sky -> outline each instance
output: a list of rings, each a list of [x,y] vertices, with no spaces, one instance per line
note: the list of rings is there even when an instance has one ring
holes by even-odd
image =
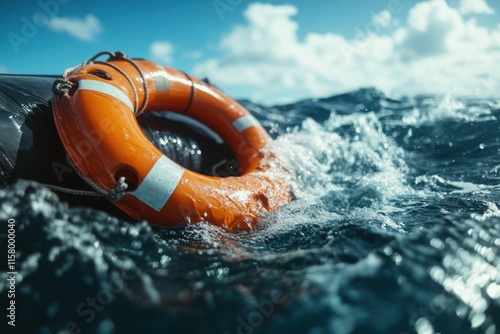
[[[32,0],[0,1],[0,73],[29,74],[62,74],[65,69],[81,63],[102,50],[123,51],[129,56],[143,58],[184,71],[200,78],[206,77],[233,98],[245,98],[268,105],[288,103],[307,98],[321,98],[366,87],[375,87],[391,95],[443,94],[477,97],[500,97],[500,0],[382,0],[360,1],[328,0],[277,0],[258,2],[243,0],[123,1]]]

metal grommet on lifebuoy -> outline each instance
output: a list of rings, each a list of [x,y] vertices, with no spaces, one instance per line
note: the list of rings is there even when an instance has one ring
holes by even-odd
[[[54,86],[53,111],[57,129],[70,161],[81,176],[89,180],[89,184],[105,193],[113,192],[117,187],[118,180],[126,180],[129,189],[119,199],[109,198],[113,203],[134,218],[146,220],[154,225],[171,226],[185,222],[192,223],[206,221],[231,230],[236,228],[248,230],[254,227],[260,214],[275,210],[290,200],[290,189],[284,181],[270,176],[262,162],[263,154],[261,149],[271,141],[270,136],[255,118],[243,107],[208,83],[189,76],[180,71],[143,60],[132,60],[121,54],[110,54],[111,58],[104,62],[90,61],[67,72]],[[232,150],[240,165],[241,176],[221,178],[199,174],[184,168],[171,160],[152,144],[139,127],[136,118],[140,113],[154,110],[166,110],[185,114],[203,123],[221,136]]]

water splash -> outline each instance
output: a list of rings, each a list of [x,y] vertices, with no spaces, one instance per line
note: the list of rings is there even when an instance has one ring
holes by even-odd
[[[20,309],[25,332],[59,332],[71,321],[83,332],[156,333],[165,331],[237,333],[239,329],[263,333],[290,332],[389,333],[493,333],[500,328],[499,265],[500,241],[498,199],[500,194],[497,173],[499,144],[495,140],[498,130],[498,102],[429,97],[388,97],[375,90],[363,90],[327,99],[305,101],[293,105],[269,108],[253,105],[256,115],[278,138],[267,150],[278,157],[276,170],[288,169],[289,173],[276,177],[288,177],[296,199],[279,210],[263,217],[261,225],[251,233],[230,233],[206,223],[167,229],[149,226],[145,221],[133,224],[93,209],[69,207],[52,193],[35,184],[22,182],[0,191],[0,220],[13,218],[19,222],[16,241],[19,248],[19,305],[31,305]],[[87,298],[104,301],[92,319],[77,312],[79,305],[88,312]],[[0,291],[5,291],[5,274],[0,273]]]

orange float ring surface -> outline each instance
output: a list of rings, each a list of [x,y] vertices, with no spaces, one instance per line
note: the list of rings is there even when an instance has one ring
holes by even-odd
[[[209,222],[230,230],[237,229],[250,230],[256,225],[260,214],[272,211],[290,201],[290,189],[282,179],[271,176],[262,160],[264,156],[261,149],[271,141],[270,136],[254,117],[242,106],[205,81],[190,77],[182,72],[144,60],[132,60],[118,52],[105,62],[90,61],[65,73],[64,78],[55,82],[68,88],[63,92],[54,90],[53,109],[55,124],[69,159],[80,174],[95,188],[111,191],[117,187],[117,180],[124,177],[129,189],[121,198],[112,197],[111,201],[129,215],[137,219],[143,219],[155,225],[170,226],[186,223]],[[218,133],[229,146],[237,159],[241,170],[241,176],[223,178],[199,174],[182,167],[168,158],[152,144],[142,131],[136,118],[140,113],[155,110],[182,113],[199,121]]]

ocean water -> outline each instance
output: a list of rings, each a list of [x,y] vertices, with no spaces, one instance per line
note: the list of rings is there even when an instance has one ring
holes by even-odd
[[[230,233],[206,223],[175,228],[150,227],[146,222],[132,224],[92,208],[69,206],[54,193],[33,182],[19,181],[9,188],[0,189],[0,222],[15,218],[17,259],[16,306],[16,333],[353,333],[488,333],[500,333],[500,139],[500,100],[466,99],[450,96],[389,97],[376,89],[364,89],[325,99],[312,99],[284,106],[266,107],[247,101],[241,101],[263,124],[276,140],[268,149],[288,168],[295,201],[264,217],[253,233]],[[7,291],[7,275],[3,270],[0,274],[0,290],[3,296]],[[7,229],[2,228],[0,242],[6,255]],[[11,330],[3,314],[1,327]]]

